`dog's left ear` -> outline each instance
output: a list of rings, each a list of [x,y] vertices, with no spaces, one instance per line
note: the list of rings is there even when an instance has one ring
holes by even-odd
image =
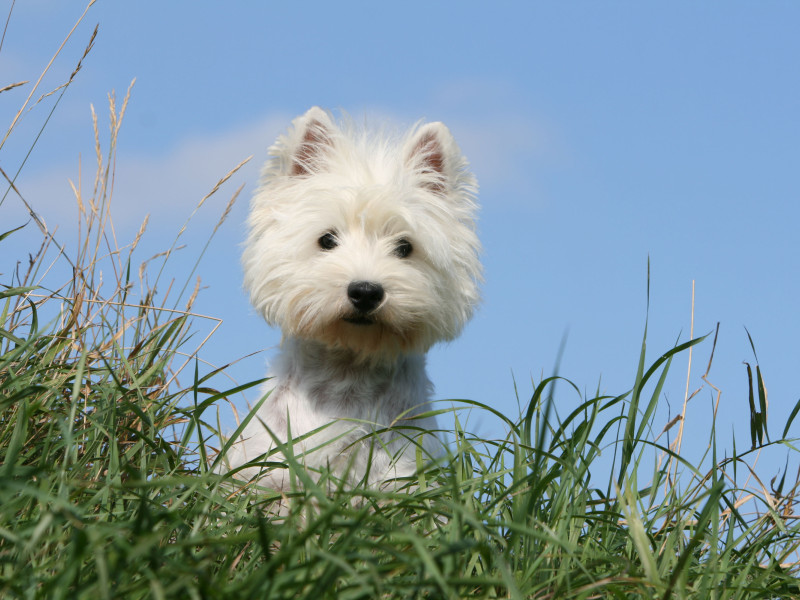
[[[407,163],[421,179],[421,185],[436,193],[443,195],[447,193],[451,183],[452,171],[460,153],[452,135],[446,126],[439,121],[422,126],[411,138],[407,146]]]

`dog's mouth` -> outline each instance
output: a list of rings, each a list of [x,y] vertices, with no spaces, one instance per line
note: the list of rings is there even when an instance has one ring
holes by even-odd
[[[368,316],[360,315],[355,315],[353,316],[343,317],[343,320],[348,323],[361,326],[373,325],[376,321],[375,319]]]

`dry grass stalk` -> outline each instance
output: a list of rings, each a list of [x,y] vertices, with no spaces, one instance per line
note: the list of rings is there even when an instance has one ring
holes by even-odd
[[[2,148],[14,128],[30,103],[33,96],[47,73],[48,73],[54,62],[86,15],[89,9],[95,2],[95,0],[91,0],[46,66],[41,73],[38,79],[30,91],[27,97],[13,119],[12,122],[3,138],[0,142],[0,148]],[[91,48],[96,33],[96,29],[90,43],[84,56]],[[72,77],[68,80],[71,81]]]

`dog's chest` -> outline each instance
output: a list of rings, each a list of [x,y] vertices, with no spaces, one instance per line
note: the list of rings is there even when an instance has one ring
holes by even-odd
[[[317,382],[308,388],[307,393],[310,401],[322,410],[331,410],[335,412],[356,413],[362,413],[371,406],[375,407],[387,402],[396,403],[389,392],[391,388],[391,380],[385,379],[377,381],[363,380],[330,380]]]

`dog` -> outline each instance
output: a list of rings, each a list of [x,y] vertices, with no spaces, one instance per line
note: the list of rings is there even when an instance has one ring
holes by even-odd
[[[481,277],[480,244],[476,231],[477,183],[450,131],[440,122],[417,125],[403,135],[357,126],[345,116],[338,120],[322,108],[314,107],[296,119],[270,149],[259,186],[252,199],[242,260],[245,286],[255,310],[282,332],[281,350],[271,367],[264,393],[268,394],[227,454],[227,469],[237,469],[235,476],[275,490],[288,490],[292,485],[287,470],[273,466],[285,460],[287,447],[308,472],[329,472],[353,482],[376,487],[396,478],[413,476],[421,462],[440,455],[443,449],[429,403],[433,389],[425,370],[425,353],[434,343],[455,339],[478,305]]]

